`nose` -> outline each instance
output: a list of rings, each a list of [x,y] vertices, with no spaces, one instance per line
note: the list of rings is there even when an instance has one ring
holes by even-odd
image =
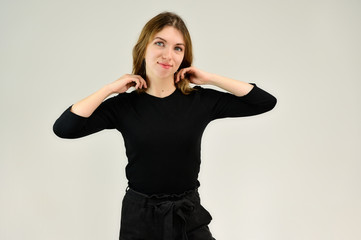
[[[171,57],[171,49],[169,47],[165,47],[167,48],[164,48],[162,55],[163,58],[166,59],[170,59]]]

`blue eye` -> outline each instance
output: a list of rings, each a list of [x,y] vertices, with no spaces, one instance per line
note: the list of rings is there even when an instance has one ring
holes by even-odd
[[[162,46],[160,47],[164,46],[164,43],[162,42],[157,42],[155,44],[158,46]]]
[[[180,52],[184,50],[180,47],[176,47],[175,50]]]

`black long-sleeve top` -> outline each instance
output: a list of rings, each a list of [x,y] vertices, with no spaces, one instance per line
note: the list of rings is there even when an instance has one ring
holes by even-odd
[[[126,171],[129,187],[137,191],[149,194],[158,194],[162,193],[169,194],[181,193],[199,186],[198,175],[200,168],[201,158],[200,154],[201,148],[201,139],[205,128],[210,121],[221,118],[250,116],[260,114],[270,110],[276,105],[276,98],[255,85],[247,95],[239,97],[232,94],[204,88],[198,86],[187,96],[177,89],[170,95],[164,98],[160,98],[144,93],[131,92],[119,94],[104,101],[89,118],[79,116],[71,112],[69,107],[56,121],[53,127],[54,133],[61,138],[78,138],[106,129],[117,129],[123,135],[128,161]]]

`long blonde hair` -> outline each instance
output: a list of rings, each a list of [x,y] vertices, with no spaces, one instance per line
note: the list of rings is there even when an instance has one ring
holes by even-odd
[[[178,70],[184,68],[191,66],[193,59],[193,55],[191,38],[187,28],[184,22],[181,17],[174,13],[170,12],[162,12],[147,22],[143,28],[136,44],[133,49],[133,67],[132,74],[139,75],[147,81],[146,78],[145,60],[144,59],[147,46],[156,33],[160,32],[165,26],[171,26],[175,28],[181,32],[183,36],[185,44],[185,48],[184,57],[182,62]],[[189,86],[190,81],[186,78],[175,84],[177,88],[181,90],[183,94],[188,94],[194,89]],[[136,91],[141,92],[146,91],[143,89],[139,89]]]

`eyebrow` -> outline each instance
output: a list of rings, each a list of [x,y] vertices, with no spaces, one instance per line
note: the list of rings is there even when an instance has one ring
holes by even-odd
[[[154,40],[157,39],[159,39],[165,42],[168,42],[166,40],[160,37],[155,37]],[[178,43],[175,45],[181,45],[185,46],[185,44],[183,43]]]

